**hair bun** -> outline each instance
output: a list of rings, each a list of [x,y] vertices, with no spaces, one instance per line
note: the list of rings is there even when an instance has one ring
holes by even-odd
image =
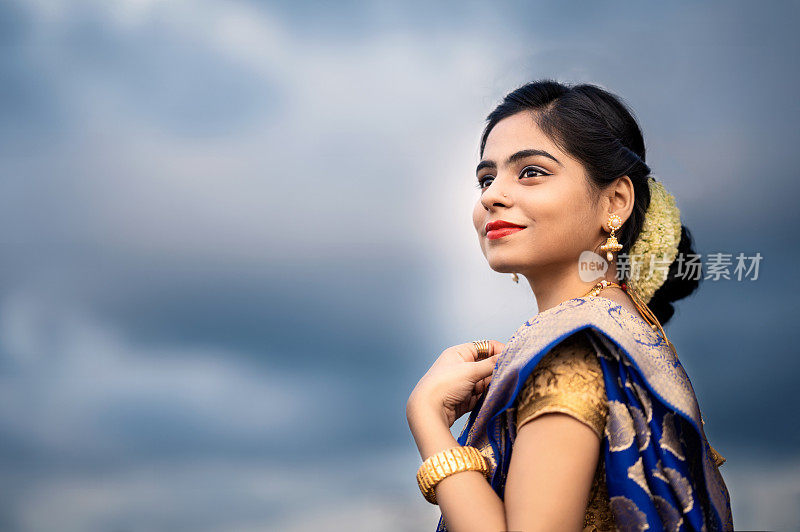
[[[666,189],[663,184],[652,176],[647,176],[646,179],[650,193],[650,200],[645,214],[641,232],[631,248],[629,255],[642,263],[630,273],[629,284],[637,293],[645,303],[649,303],[655,293],[666,281],[669,274],[665,268],[650,268],[651,259],[655,257],[671,265],[678,255],[682,229],[679,210],[674,197]]]
[[[702,266],[699,264],[699,271],[690,276],[685,270],[678,276],[679,261],[681,257],[685,260],[690,255],[697,254],[693,248],[694,242],[689,229],[681,224],[681,235],[676,259],[670,265],[665,282],[658,288],[649,302],[648,306],[663,326],[673,315],[675,311],[672,303],[687,297],[697,290],[703,275]]]

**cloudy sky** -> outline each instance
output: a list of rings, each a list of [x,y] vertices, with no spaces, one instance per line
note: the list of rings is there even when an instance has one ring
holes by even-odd
[[[598,84],[620,95],[633,109],[644,130],[650,167],[675,195],[700,253],[762,254],[758,280],[708,282],[680,307],[667,329],[696,388],[711,444],[729,459],[721,469],[730,488],[737,528],[788,529],[800,528],[800,410],[797,399],[800,358],[792,338],[797,294],[798,164],[797,2],[670,2],[668,7],[630,3],[595,5],[562,3],[300,2],[109,0],[87,1],[28,0],[0,2],[0,528],[4,530],[118,531],[415,530],[434,529],[439,513],[420,496],[414,477],[420,459],[405,420],[405,399],[443,348],[477,338],[506,339],[537,310],[529,288],[487,268],[471,224],[479,136],[486,115],[506,92],[537,77]]]

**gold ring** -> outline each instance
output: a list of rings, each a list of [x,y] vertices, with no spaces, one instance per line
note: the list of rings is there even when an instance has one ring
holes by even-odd
[[[479,341],[472,341],[473,345],[477,348],[477,360],[479,361],[486,358],[490,355],[490,350],[491,346],[489,340],[483,340]]]

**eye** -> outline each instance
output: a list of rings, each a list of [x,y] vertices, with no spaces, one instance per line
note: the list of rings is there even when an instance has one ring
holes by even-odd
[[[521,172],[519,178],[533,178],[541,176],[551,175],[539,167],[533,166],[526,166]],[[487,173],[486,175],[479,177],[476,186],[478,189],[483,190],[492,184],[490,183],[495,177]]]
[[[487,180],[491,181],[494,177],[488,174],[478,178],[478,183],[477,181],[476,187],[481,190],[482,190],[487,187],[491,184],[490,181],[487,185]]]
[[[521,171],[520,177],[539,177],[531,174],[537,174],[537,173],[543,176],[545,175],[549,175],[547,172],[538,167],[534,166],[527,166]]]

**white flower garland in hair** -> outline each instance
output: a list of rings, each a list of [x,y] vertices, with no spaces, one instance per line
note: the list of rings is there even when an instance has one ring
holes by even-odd
[[[670,265],[677,256],[681,233],[680,211],[677,207],[675,199],[664,187],[662,183],[658,181],[652,176],[648,176],[648,181],[651,197],[650,203],[646,212],[642,230],[630,251],[630,258],[637,261],[640,266],[636,268],[631,268],[628,286],[632,287],[644,302],[648,303],[658,289],[666,280],[669,268],[650,268],[652,255]]]

